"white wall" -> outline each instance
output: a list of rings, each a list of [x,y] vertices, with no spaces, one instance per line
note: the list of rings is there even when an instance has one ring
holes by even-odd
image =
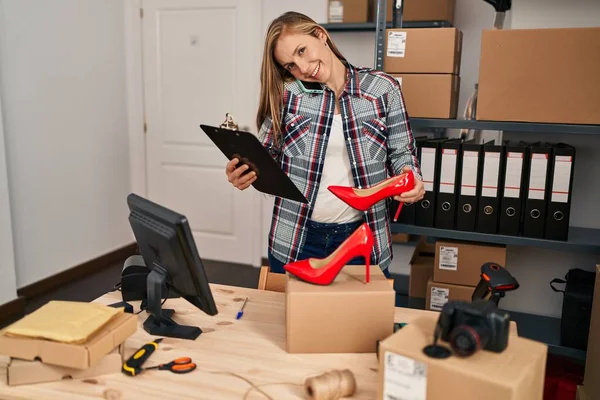
[[[600,27],[600,2],[597,0],[571,0],[567,1],[559,0],[527,0],[523,1],[514,1],[512,8],[512,29],[558,28],[581,27]]]
[[[6,165],[4,135],[2,119],[2,107],[0,102],[0,305],[17,298],[14,258],[10,204],[8,186],[8,179]]]
[[[129,191],[129,178],[124,39],[124,8],[121,0],[55,0],[50,2],[29,0],[1,0],[0,47],[0,83],[15,254],[17,287],[21,287],[113,250],[132,241],[126,213],[126,196]]]
[[[507,266],[520,283],[522,288],[503,299],[503,307],[509,310],[528,312],[542,315],[561,316],[562,297],[550,289],[549,281],[557,277],[563,278],[568,269],[577,267],[592,270],[595,264],[600,262],[600,255],[566,253],[525,247],[509,246],[507,250]],[[574,198],[571,220],[571,225],[600,228],[600,213],[594,210],[595,201],[586,200],[600,198],[600,163],[596,160],[600,150],[600,138],[596,136],[583,136],[528,134],[505,132],[504,139],[511,139],[561,141],[575,145],[579,151],[575,169],[574,192],[579,195]],[[506,16],[504,28],[524,28],[598,26],[600,22],[600,2],[596,0],[574,0],[567,2],[556,0],[529,0],[513,3],[513,8]],[[463,50],[461,64],[461,88],[459,98],[459,115],[463,113],[465,105],[478,79],[481,35],[481,30],[493,28],[495,11],[492,6],[481,0],[458,0],[455,13],[455,24],[463,33]],[[374,66],[374,54],[375,32],[332,32],[332,37],[344,55],[355,65]],[[264,8],[263,15],[265,19],[274,17],[281,12],[288,9],[306,13],[318,22],[325,22],[327,18],[326,0],[305,1],[300,5],[291,0],[283,1],[265,0],[264,4],[276,5],[276,12]],[[391,272],[399,274],[409,274],[409,259],[414,249],[414,244],[396,244],[394,248],[394,260],[391,266]],[[265,222],[271,216],[271,208],[264,206]],[[483,136],[493,138],[498,132],[486,131]]]

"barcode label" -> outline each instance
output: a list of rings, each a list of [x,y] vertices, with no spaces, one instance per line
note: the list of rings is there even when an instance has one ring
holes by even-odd
[[[401,355],[386,351],[384,356],[385,358],[383,375],[384,375],[383,399],[387,400],[426,400],[427,374],[427,365],[421,362]]]
[[[329,22],[332,23],[339,23],[343,22],[343,18],[344,8],[342,1],[335,0],[331,0],[329,3]]]
[[[454,247],[440,246],[438,267],[439,269],[457,271],[458,252],[458,248]]]
[[[387,57],[405,57],[406,48],[406,44],[407,32],[402,32],[388,31],[387,50]]]
[[[449,298],[449,289],[447,288],[432,287],[430,295],[430,310],[441,311],[446,303],[448,302]]]

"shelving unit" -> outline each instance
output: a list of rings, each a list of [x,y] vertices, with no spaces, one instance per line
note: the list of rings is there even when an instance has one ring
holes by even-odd
[[[392,233],[404,233],[446,239],[454,239],[467,241],[539,248],[578,253],[600,254],[600,229],[577,227],[570,227],[568,241],[559,241],[524,237],[440,229],[406,224],[391,223]],[[555,134],[600,135],[600,125],[551,124],[547,123],[490,121],[449,119],[409,118],[412,129],[431,130],[438,134],[443,134],[446,129],[469,129]],[[581,361],[585,360],[586,351],[565,347],[560,344],[560,319],[532,314],[516,312],[510,312],[512,319],[517,322],[520,336],[546,343],[550,353],[570,357]],[[402,22],[402,1],[399,7],[394,7],[393,23],[386,22],[387,1],[397,0],[377,0],[376,22],[371,24],[354,24],[359,26],[352,26],[347,23],[345,27],[328,25],[328,29],[342,31],[375,30],[375,69],[384,70],[383,62],[386,36],[385,30],[391,28],[443,27],[452,25],[433,22],[417,24]],[[425,309],[424,299],[409,298],[404,294],[397,294],[396,306]],[[497,9],[495,27],[501,26],[504,13]]]
[[[549,249],[577,253],[583,253],[600,254],[600,229],[585,228],[579,227],[570,227],[568,241],[561,241],[496,234],[491,234],[454,230],[448,230],[407,224],[395,223],[391,223],[391,229],[392,233],[402,233],[432,237],[477,242],[521,246]]]
[[[425,129],[464,129],[491,130],[524,132],[543,133],[566,134],[600,135],[600,125],[553,124],[547,123],[517,122],[489,121],[450,119],[410,118],[410,123],[412,128]]]
[[[374,22],[368,22],[366,23],[332,23],[322,24],[322,26],[330,32],[357,31],[375,31],[378,25]],[[403,25],[404,28],[423,28],[446,27],[451,27],[452,25],[447,21],[406,21]],[[386,29],[392,28],[392,22],[386,22]]]

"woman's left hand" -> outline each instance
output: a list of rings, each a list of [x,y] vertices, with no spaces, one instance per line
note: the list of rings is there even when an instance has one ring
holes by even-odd
[[[393,196],[394,200],[405,203],[410,203],[408,204],[414,203],[423,199],[425,192],[424,186],[423,182],[415,177],[415,185],[413,189],[398,196]],[[412,169],[408,166],[406,166],[402,169],[402,173],[408,172]]]

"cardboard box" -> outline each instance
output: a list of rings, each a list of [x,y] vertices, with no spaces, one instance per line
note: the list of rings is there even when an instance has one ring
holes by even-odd
[[[600,336],[600,264],[596,266],[596,276],[590,323],[588,342],[586,353],[586,359],[584,380],[585,394],[591,399],[600,399],[600,380],[597,379],[600,375],[600,342],[598,339]]]
[[[430,241],[427,236],[420,236],[419,239],[417,246],[421,255],[425,255],[425,254],[433,256],[435,255],[435,239],[432,240],[434,241]]]
[[[402,21],[447,21],[454,25],[455,5],[455,0],[404,0]],[[387,5],[386,17],[387,22],[392,22],[393,0],[388,0]],[[372,16],[369,20],[376,21],[376,10],[377,2],[374,0],[372,2]]]
[[[447,283],[459,285],[476,286],[480,280],[482,265],[488,262],[493,262],[498,264],[503,267],[506,267],[506,245],[477,244],[457,241],[437,241],[436,246],[435,263],[433,276],[433,280],[438,283]]]
[[[388,73],[416,73],[449,74],[460,75],[460,69],[462,45],[462,32],[456,28],[410,28],[406,29],[386,29],[384,57],[384,71]]]
[[[418,245],[417,245],[410,262],[409,289],[409,297],[423,298],[427,298],[427,289],[428,281],[433,277],[434,258],[434,254],[426,252],[426,249]]]
[[[407,111],[410,117],[429,118],[456,118],[460,85],[460,77],[452,74],[407,74],[392,74],[400,83]]]
[[[444,305],[451,300],[459,300],[471,302],[473,291],[474,293],[475,287],[473,286],[468,286],[434,282],[431,278],[427,283],[426,300],[426,310],[441,311]]]
[[[138,322],[137,316],[129,313],[123,313],[111,321],[103,328],[92,336],[85,344],[70,344],[38,339],[19,338],[7,336],[0,332],[0,353],[7,356],[31,361],[37,359],[46,364],[68,367],[78,369],[86,369],[93,366],[122,343],[137,330]]]
[[[382,340],[393,333],[395,306],[395,291],[377,265],[371,266],[371,276],[369,284],[365,284],[365,265],[346,265],[331,284],[325,286],[308,283],[300,280],[288,273],[286,287],[286,349],[288,353],[363,353],[376,352],[377,340]]]
[[[11,386],[58,381],[65,379],[78,379],[89,378],[109,374],[120,373],[123,362],[123,354],[124,346],[121,345],[105,356],[93,366],[87,369],[78,369],[46,364],[39,361],[29,361],[11,358],[6,356],[0,356],[0,382]]]
[[[399,233],[395,233],[391,235],[392,241],[392,243],[406,243],[410,241],[410,235],[408,234]]]
[[[577,388],[576,396],[576,400],[590,400],[590,399],[589,395],[588,397],[585,391],[584,386],[580,385],[578,385]]]
[[[543,395],[547,352],[547,345],[535,341],[511,335],[507,349],[501,353],[480,350],[470,357],[462,358],[453,355],[445,359],[431,359],[423,353],[423,348],[432,343],[435,326],[437,321],[428,317],[420,317],[381,342],[379,352],[378,399],[392,399],[461,400],[465,399],[482,398],[489,400],[523,400],[542,399]]]
[[[329,0],[328,7],[328,23],[363,23],[368,22],[369,14],[369,0]]]
[[[514,121],[552,123],[600,124],[600,73],[600,27],[585,28],[531,29],[496,30],[484,30],[482,36],[477,112],[476,119],[481,120]]]

